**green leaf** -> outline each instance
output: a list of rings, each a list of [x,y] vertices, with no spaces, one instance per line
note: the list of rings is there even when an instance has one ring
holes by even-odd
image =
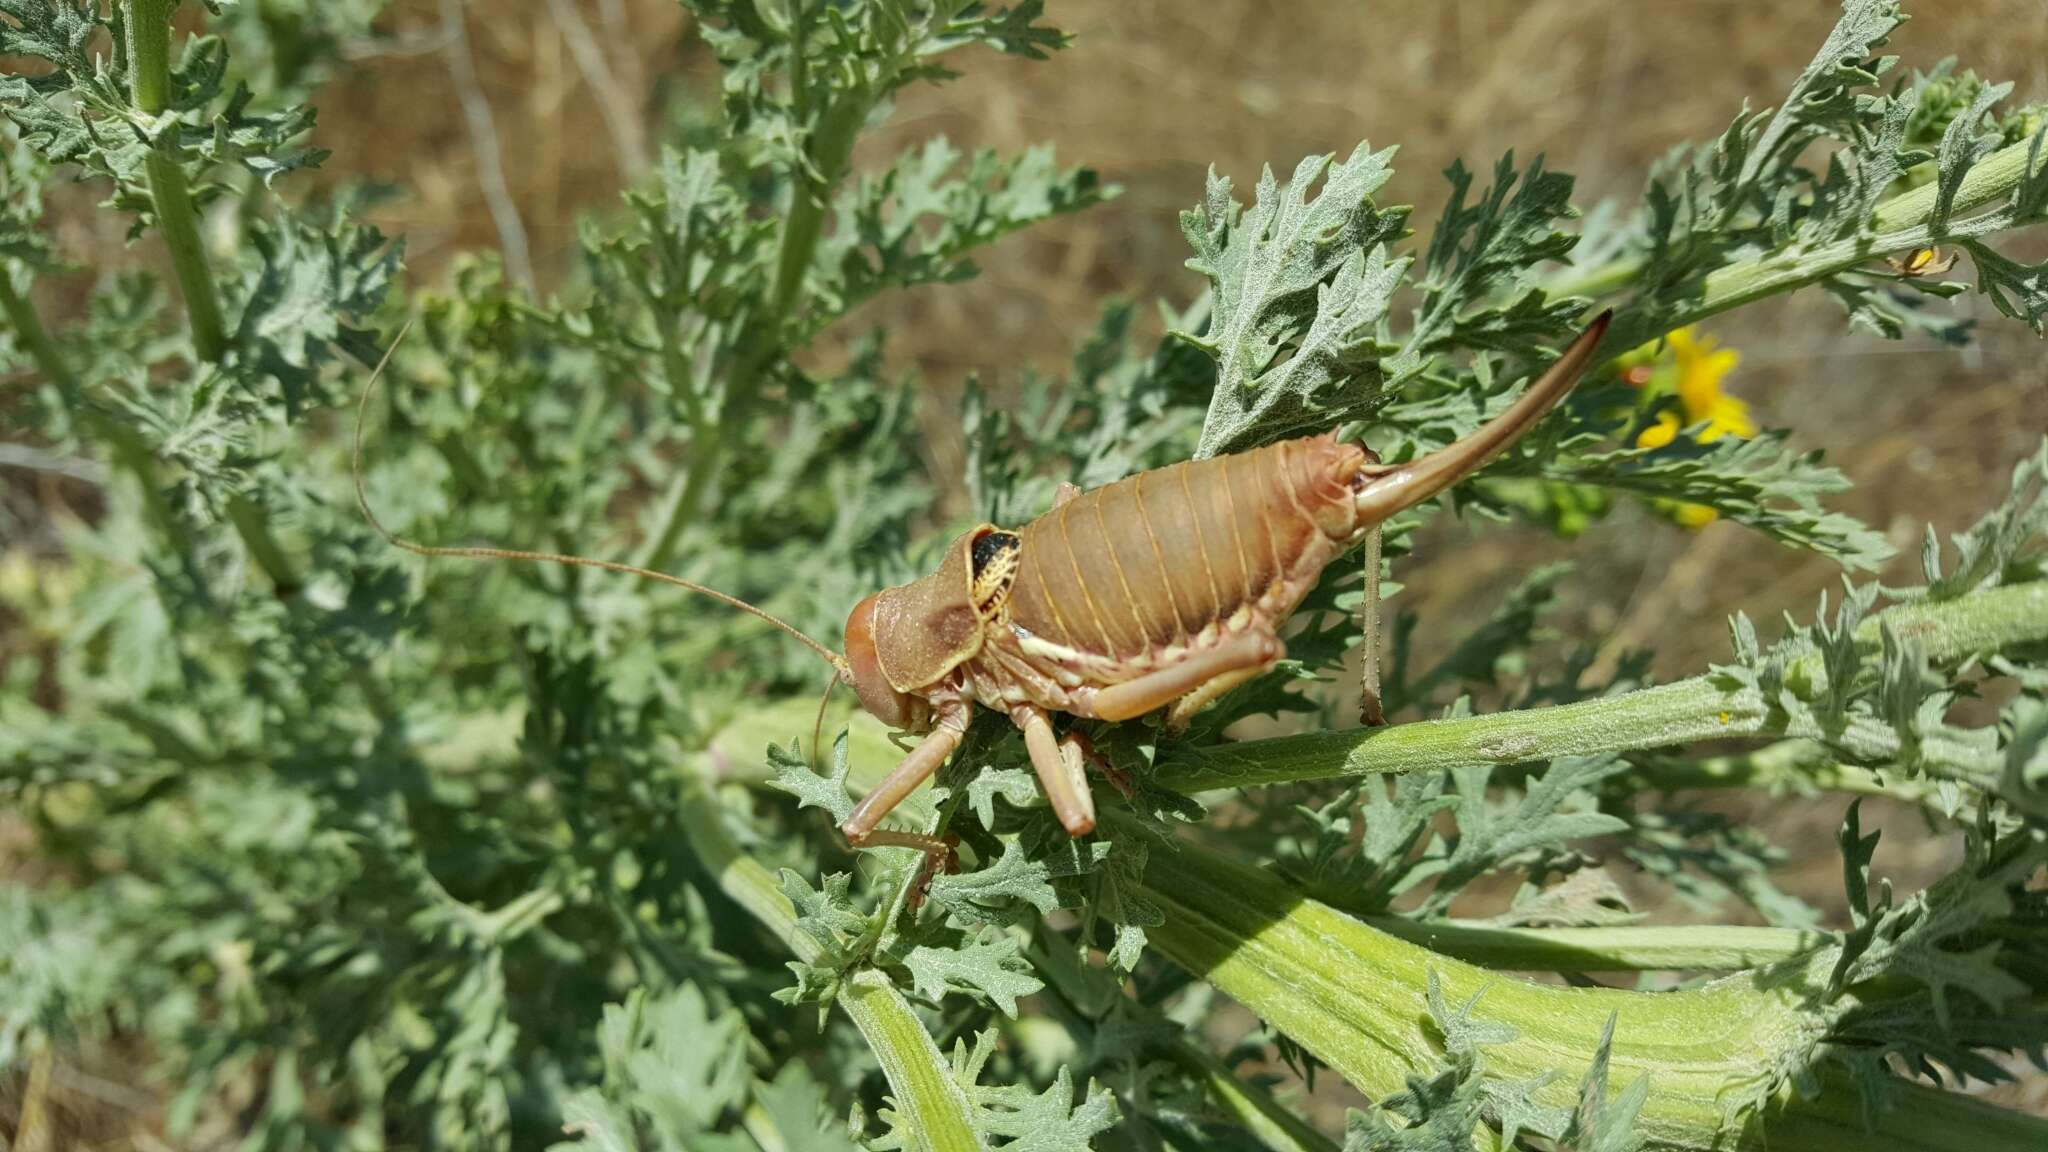
[[[1396,380],[1410,380],[1426,370],[1432,358],[1458,347],[1524,353],[1535,341],[1559,338],[1583,311],[1582,302],[1569,298],[1549,299],[1540,288],[1519,288],[1538,264],[1565,259],[1577,242],[1577,237],[1554,227],[1557,221],[1578,215],[1569,201],[1574,182],[1570,175],[1545,170],[1541,155],[1523,172],[1517,170],[1511,150],[1496,165],[1493,185],[1475,201],[1466,202],[1473,178],[1460,160],[1444,172],[1452,187],[1450,199],[1432,234],[1419,279],[1422,296],[1414,327],[1389,367]]]
[[[776,991],[776,998],[790,1004],[813,1002],[820,1004],[820,1018],[839,993],[850,972],[864,961],[879,927],[879,916],[858,909],[850,895],[851,873],[836,873],[825,876],[821,887],[814,890],[800,874],[786,867],[779,874],[780,890],[796,913],[796,929],[818,946],[815,959],[786,962],[788,967],[798,978],[797,986]]]
[[[819,248],[821,315],[811,323],[819,325],[888,289],[966,280],[977,272],[968,254],[1023,228],[1092,206],[1115,194],[1086,168],[1058,169],[1051,146],[1035,147],[1007,161],[984,149],[961,165],[961,154],[942,136],[909,151],[878,177],[860,179],[839,197],[837,227]]]
[[[2042,558],[2023,559],[2027,553],[2048,539],[2048,437],[2038,449],[2015,465],[2007,497],[1968,529],[1951,538],[1957,555],[1953,566],[1944,571],[1938,538],[1930,524],[1922,550],[1922,572],[1927,583],[1925,597],[1937,601],[1952,600],[1974,590],[2036,577]]]
[[[336,211],[324,214],[281,213],[277,219],[258,222],[248,237],[258,260],[241,285],[242,313],[232,338],[251,368],[276,380],[281,387],[286,421],[295,420],[313,398],[332,404],[344,402],[345,392],[321,386],[320,371],[341,350],[353,351],[363,363],[375,362],[375,347],[369,335],[351,326],[367,322],[389,292],[403,256],[403,243],[389,243],[379,231]]]
[[[1704,505],[1785,544],[1820,552],[1855,570],[1875,570],[1895,552],[1883,534],[1848,515],[1826,510],[1820,498],[1849,488],[1849,480],[1836,469],[1820,464],[1820,452],[1796,453],[1785,450],[1786,432],[1772,430],[1751,439],[1724,437],[1703,444],[1700,428],[1692,428],[1668,445],[1652,449],[1628,448],[1546,462],[1538,468],[1547,479],[1600,486],[1649,498]],[[1502,470],[1520,471],[1512,464]]]
[[[1946,228],[1953,208],[1954,199],[1968,170],[2000,143],[2000,135],[1996,130],[1986,131],[1985,121],[1992,107],[2013,90],[2011,82],[1981,87],[1966,109],[1951,120],[1942,138],[1937,158],[1937,194],[1931,224],[1938,232]]]
[[[1578,809],[1589,806],[1587,794],[1597,783],[1628,770],[1625,761],[1611,757],[1556,759],[1542,775],[1531,782],[1518,802],[1508,805],[1493,805],[1486,795],[1491,766],[1480,765],[1452,771],[1459,792],[1456,807],[1458,835],[1423,911],[1426,915],[1441,913],[1466,884],[1486,873],[1529,858],[1533,854],[1550,855],[1574,840],[1610,834],[1626,829],[1627,823],[1607,813]]]
[[[1230,181],[1211,172],[1204,205],[1181,215],[1182,229],[1196,253],[1187,265],[1209,280],[1213,301],[1205,333],[1175,332],[1216,361],[1216,382],[1197,456],[1204,457],[1256,446],[1305,428],[1329,426],[1364,410],[1377,395],[1378,328],[1407,262],[1389,257],[1385,245],[1400,236],[1406,209],[1378,210],[1371,197],[1391,176],[1391,149],[1374,152],[1364,143],[1342,162],[1327,154],[1302,160],[1283,192],[1267,168],[1248,210],[1232,199]]]
[[[1049,914],[1060,906],[1060,896],[1053,884],[1054,870],[1046,861],[1033,858],[1020,842],[1012,840],[1004,842],[1001,854],[993,863],[971,872],[934,877],[931,886],[931,900],[957,914],[971,918],[980,910],[982,915],[994,915],[1013,900],[1028,905],[1042,914]],[[1107,845],[1091,844],[1092,849],[1107,850]]]
[[[980,1084],[981,1071],[994,1051],[996,1033],[989,1029],[976,1034],[971,1050],[964,1039],[956,1041],[952,1056],[953,1076],[973,1102],[978,1130],[1005,1152],[1064,1152],[1090,1149],[1094,1137],[1111,1129],[1119,1115],[1114,1094],[1091,1081],[1084,1099],[1076,1103],[1072,1074],[1063,1066],[1053,1075],[1053,1083],[1041,1093],[1021,1084]]]
[[[1978,270],[1978,291],[1988,297],[2002,315],[2025,322],[2038,335],[2048,335],[2048,262],[2030,265],[2020,263],[2000,254],[1984,243],[1974,240],[1965,240],[1962,245],[1969,250]]]
[[[937,1004],[950,992],[964,992],[995,1004],[1007,1017],[1016,1018],[1018,997],[1034,994],[1044,985],[1030,973],[1014,938],[998,935],[950,948],[917,945],[900,960],[911,975],[916,994]]]
[[[587,1088],[572,1096],[564,1103],[562,1111],[563,1130],[576,1138],[551,1145],[550,1152],[640,1152],[640,1145],[635,1134],[635,1125],[629,1110],[612,1103],[597,1088]]]
[[[849,759],[848,754],[849,729],[843,727],[834,738],[832,762],[828,775],[820,777],[802,756],[800,744],[793,743],[787,751],[772,742],[766,750],[767,761],[773,773],[768,785],[796,797],[799,809],[815,807],[824,809],[837,827],[851,816],[854,805],[848,790]]]
[[[824,1089],[817,1083],[808,1067],[800,1062],[790,1062],[782,1067],[770,1083],[756,1085],[754,1099],[766,1113],[788,1152],[857,1152],[857,1147],[841,1127],[830,1123],[827,1113],[829,1105]]]
[[[1602,1032],[1600,1042],[1582,1084],[1579,1103],[1561,1140],[1562,1145],[1582,1152],[1634,1152],[1643,1146],[1646,1136],[1637,1130],[1637,1120],[1651,1089],[1650,1075],[1641,1074],[1617,1095],[1610,1097],[1608,1090],[1609,1065],[1617,1016],[1610,1015]]]

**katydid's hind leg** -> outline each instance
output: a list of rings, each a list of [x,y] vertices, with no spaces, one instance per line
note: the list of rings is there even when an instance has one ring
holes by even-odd
[[[1379,644],[1381,593],[1382,540],[1381,527],[1377,524],[1366,534],[1363,567],[1364,593],[1361,605],[1362,661],[1360,696],[1360,716],[1362,724],[1369,727],[1382,726],[1386,723],[1381,695]],[[1365,449],[1368,466],[1379,464],[1379,457],[1369,449]]]
[[[1186,729],[1196,713],[1231,690],[1266,673],[1271,668],[1269,664],[1257,667],[1238,670],[1214,677],[1175,701],[1165,720],[1165,731],[1177,735]]]
[[[1129,719],[1168,705],[1196,691],[1218,677],[1239,672],[1246,673],[1236,683],[1260,673],[1284,655],[1284,646],[1269,630],[1257,629],[1232,635],[1214,647],[1188,655],[1174,664],[1098,691],[1087,699],[1077,713],[1115,722]]]
[[[922,906],[933,880],[940,874],[952,874],[958,872],[957,836],[950,834],[942,838],[885,829],[877,829],[867,834],[859,846],[867,848],[882,847],[903,847],[916,849],[924,854],[924,858],[910,884],[905,902],[906,911],[913,914]]]
[[[1020,705],[1011,711],[1012,719],[1024,733],[1027,752],[1044,791],[1057,817],[1070,836],[1079,837],[1092,832],[1096,824],[1096,812],[1091,791],[1082,770],[1079,749],[1070,742],[1063,745],[1055,738],[1049,718],[1043,709],[1030,705]]]

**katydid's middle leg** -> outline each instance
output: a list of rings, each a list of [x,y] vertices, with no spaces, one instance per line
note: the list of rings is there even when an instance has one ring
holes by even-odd
[[[1011,711],[1012,719],[1024,733],[1027,752],[1049,802],[1069,836],[1080,837],[1092,832],[1097,822],[1093,796],[1081,767],[1080,748],[1070,740],[1064,746],[1055,738],[1049,718],[1044,710],[1030,705],[1020,705]]]

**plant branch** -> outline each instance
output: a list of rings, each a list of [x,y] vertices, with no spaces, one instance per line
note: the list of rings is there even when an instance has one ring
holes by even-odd
[[[1754,691],[1724,689],[1704,675],[1666,685],[1565,705],[1379,728],[1314,732],[1200,749],[1163,752],[1154,772],[1158,783],[1184,792],[1308,780],[1440,770],[1477,762],[1506,763],[1657,748],[1709,739],[1818,735],[1790,731]],[[1880,621],[1889,622],[1901,636],[1918,640],[1930,660],[1946,660],[2018,643],[2048,641],[2048,581],[1988,590],[1939,604],[1901,604],[1870,618],[1858,630],[1857,641],[1873,654],[1878,650]],[[1809,684],[1824,681],[1818,656],[1803,671]],[[1886,734],[1859,730],[1858,740],[1882,740]]]
[[[953,1077],[947,1061],[911,1007],[882,973],[870,969],[851,974],[835,1000],[864,1036],[882,1068],[902,1120],[898,1130],[909,1135],[915,1152],[981,1152],[982,1146],[974,1128],[971,1105]],[[679,799],[691,850],[718,882],[722,891],[806,962],[818,960],[818,945],[798,929],[795,910],[766,868],[739,849],[725,829],[719,805],[701,782],[691,777],[683,783]]]
[[[1575,928],[1533,928],[1470,924],[1442,920],[1420,921],[1394,916],[1365,917],[1365,923],[1394,937],[1484,968],[1520,971],[1583,972],[1658,971],[1718,971],[1761,967],[1810,952],[1831,940],[1826,934],[1783,928],[1735,926],[1631,926]]]
[[[218,363],[226,356],[229,346],[217,290],[197,228],[197,212],[179,156],[175,130],[163,132],[153,146],[145,164],[157,225],[168,250],[189,321],[195,353],[202,362]],[[177,0],[132,0],[127,26],[132,77],[132,96],[136,110],[149,117],[163,116],[169,98],[169,22]]]
[[[1865,233],[1828,244],[1775,251],[1713,270],[1700,279],[1697,297],[1679,303],[1676,316],[1657,325],[1664,330],[1676,329],[1769,296],[1789,292],[1853,268],[1880,255],[1925,247],[1945,239],[1979,235],[2032,221],[2009,221],[1994,213],[1972,219],[1961,218],[2009,197],[2028,174],[2028,158],[2034,144],[2030,138],[1998,150],[1970,168],[1957,191],[1947,227],[1935,228],[1937,185],[1931,182],[1896,195],[1875,207]],[[1552,295],[1604,296],[1627,287],[1643,269],[1642,258],[1631,256],[1599,265],[1547,286]],[[1609,348],[1629,349],[1660,333],[1643,329],[1624,312],[1605,341]]]
[[[1476,1016],[1515,1027],[1517,1038],[1484,1048],[1488,1072],[1511,1082],[1550,1077],[1534,1094],[1540,1104],[1570,1107],[1576,1103],[1575,1085],[1597,1051],[1604,1023],[1615,1018],[1609,1082],[1620,1088],[1647,1074],[1651,1087],[1635,1129],[1655,1149],[1771,1148],[1775,1152],[1832,1151],[1850,1142],[1870,1152],[1974,1152],[1980,1148],[2036,1148],[2048,1139],[2048,1122],[1903,1081],[1892,1086],[1908,1105],[1880,1113],[1867,1130],[1855,1088],[1832,1080],[1815,1100],[1786,1099],[1783,1060],[1809,1049],[1823,1024],[1810,1008],[1825,987],[1833,950],[1674,993],[1559,987],[1503,977],[1386,934],[1305,896],[1274,876],[1185,843],[1179,851],[1152,853],[1141,889],[1167,915],[1147,936],[1164,954],[1269,1021],[1371,1098],[1383,1098],[1442,1061],[1443,1041],[1431,1026],[1427,995],[1432,975],[1453,1005],[1478,996]]]
[[[1680,790],[1754,788],[1770,791],[1822,791],[1885,797],[1916,805],[1929,805],[1937,799],[1935,790],[1923,781],[1894,775],[1888,777],[1858,766],[1843,763],[1822,744],[1807,739],[1786,739],[1744,753],[1695,759],[1669,758],[1638,764],[1623,780],[1630,790],[1676,791]]]
[[[776,276],[766,315],[758,320],[734,363],[725,392],[725,402],[715,423],[691,438],[691,459],[680,494],[668,507],[640,565],[659,570],[669,563],[683,531],[696,516],[725,449],[739,436],[758,401],[763,374],[787,353],[783,332],[816,252],[832,191],[846,172],[860,130],[873,108],[873,96],[863,87],[842,94],[822,118],[807,150],[808,166],[798,172],[776,255]],[[794,68],[800,69],[802,47],[798,44]],[[800,74],[793,77],[800,92],[803,87]]]
[[[532,290],[536,284],[527,233],[517,203],[506,178],[500,143],[491,106],[478,77],[467,31],[464,0],[441,0],[439,8],[445,61],[457,92],[478,170],[478,182],[498,235],[508,274],[516,285]]]
[[[229,499],[226,510],[229,519],[252,559],[267,575],[279,595],[289,596],[297,592],[301,585],[290,561],[270,530],[268,519],[262,507],[245,496],[237,495]]]
[[[60,354],[31,302],[14,287],[12,267],[0,265],[0,311],[4,313],[19,342],[48,382],[68,391],[76,386],[76,378]]]

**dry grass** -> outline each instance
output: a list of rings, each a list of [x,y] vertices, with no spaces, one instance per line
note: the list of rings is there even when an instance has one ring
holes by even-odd
[[[1581,175],[1582,200],[1634,194],[1647,164],[1673,142],[1718,132],[1744,100],[1765,104],[1781,93],[1831,25],[1837,5],[1605,0],[1476,0],[1374,4],[1053,0],[1051,18],[1079,39],[1047,64],[974,58],[965,81],[908,97],[864,159],[937,131],[963,146],[1013,150],[1044,139],[1124,187],[1117,202],[1008,242],[987,255],[978,284],[894,300],[863,317],[891,332],[893,355],[932,382],[934,458],[959,460],[945,401],[970,372],[1002,392],[1031,368],[1056,371],[1108,295],[1184,300],[1196,290],[1174,214],[1197,199],[1209,164],[1247,184],[1263,163],[1284,169],[1304,154],[1399,142],[1401,172],[1389,194],[1417,204],[1423,222],[1442,198],[1437,171],[1456,156],[1482,167],[1511,145]],[[571,265],[577,214],[605,209],[642,154],[663,92],[707,90],[712,75],[673,0],[482,0],[467,4],[468,49],[502,149],[496,177],[479,155],[446,45],[444,0],[398,0],[384,22],[396,42],[362,58],[321,97],[320,143],[335,150],[329,172],[386,180],[407,190],[379,222],[407,235],[415,280],[433,284],[457,252],[498,246],[507,234],[503,206],[495,220],[483,189],[500,175],[540,282],[557,283]],[[1712,325],[1745,356],[1732,385],[1770,423],[1790,425],[1860,482],[1843,506],[1885,529],[1911,554],[1923,520],[1954,531],[2002,490],[2010,465],[2048,430],[2048,376],[2036,341],[2015,325],[1990,316],[1981,345],[1963,352],[1849,337],[1832,303],[1807,299]],[[1426,644],[1442,644],[1531,565],[1569,554],[1582,568],[1563,628],[1619,647],[1657,646],[1660,675],[1678,675],[1725,654],[1723,620],[1737,605],[1766,620],[1782,608],[1805,613],[1838,573],[1726,524],[1692,535],[1625,510],[1571,547],[1534,532],[1436,529],[1401,574]],[[2036,0],[1921,1],[1900,45],[1921,66],[1950,53],[2038,99],[2048,94],[2048,9]],[[124,1090],[82,1072],[46,1077],[44,1108],[78,1120],[68,1133],[106,1147],[154,1147],[146,1097],[123,1097],[143,1123],[107,1123],[93,1096]],[[1814,804],[1768,818],[1781,842],[1810,846],[1792,879],[1815,900],[1834,899],[1834,805]],[[1880,853],[1879,868],[1919,882],[1945,863],[1939,844],[1901,833]],[[66,215],[66,249],[121,260],[119,222],[91,212]],[[2040,1077],[1999,1095],[2043,1105]],[[138,1065],[113,1061],[110,1075],[140,1082]]]

